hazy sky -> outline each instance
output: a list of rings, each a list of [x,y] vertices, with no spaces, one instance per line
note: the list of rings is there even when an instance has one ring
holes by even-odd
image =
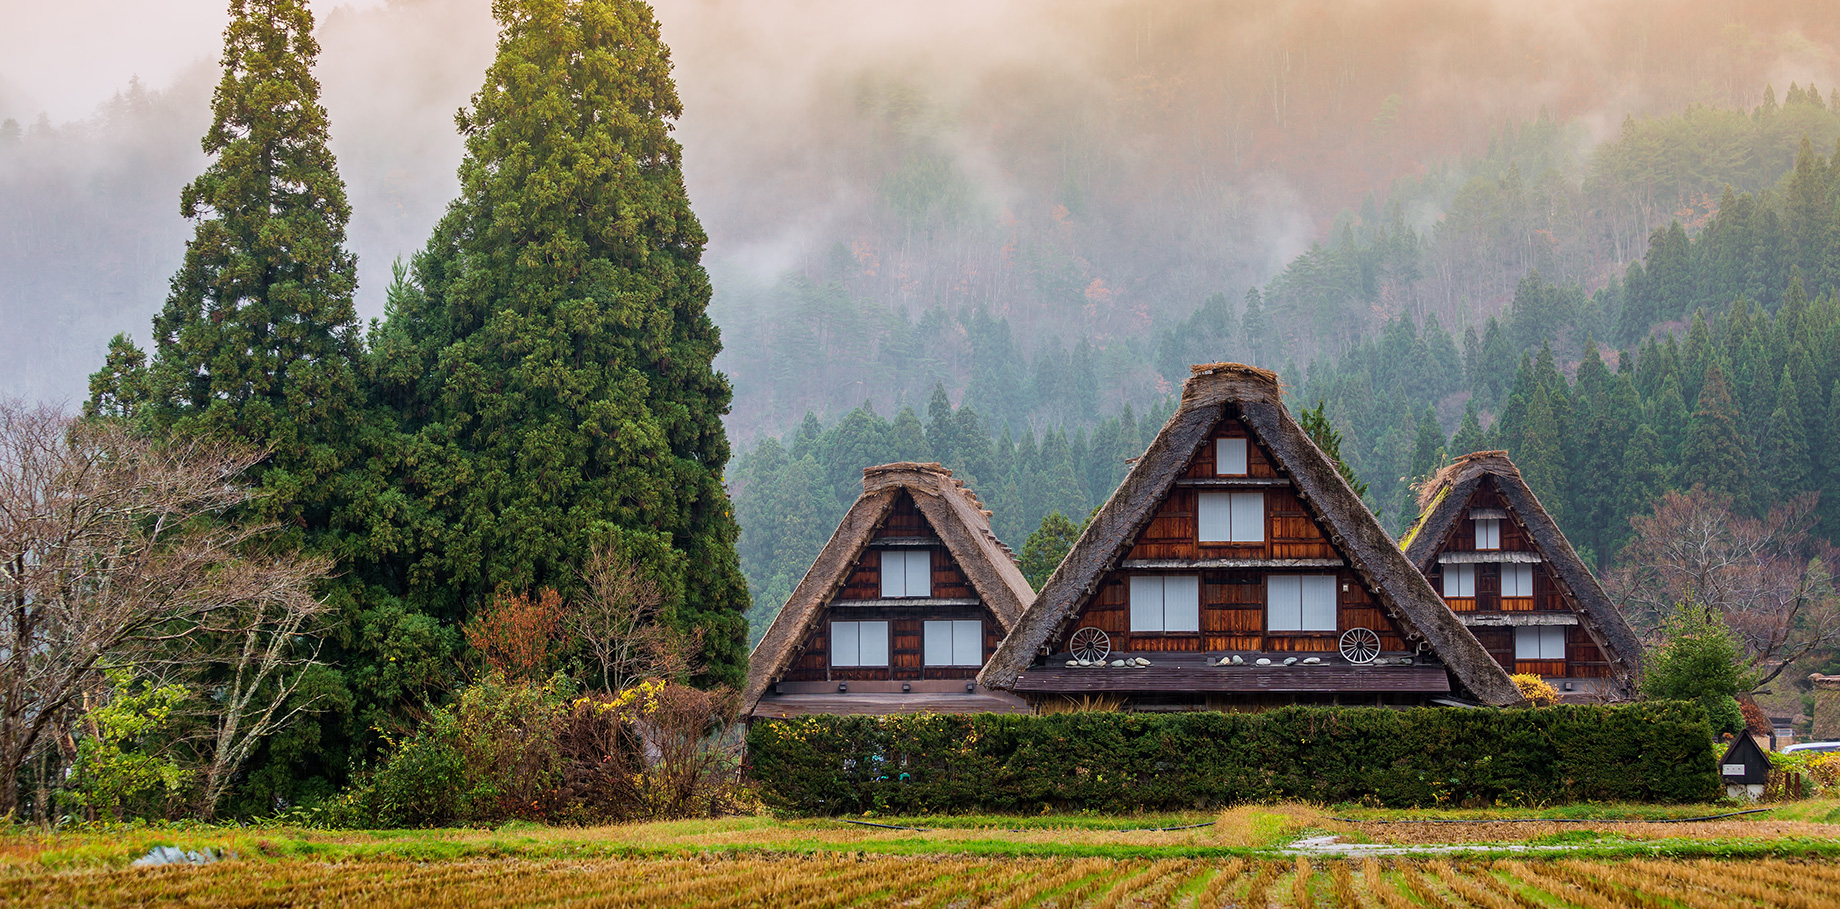
[[[1840,82],[1840,18],[1833,0],[1669,0],[1663,4],[1567,0],[876,0],[654,0],[686,114],[676,125],[691,200],[708,236],[717,318],[737,330],[784,301],[773,285],[784,273],[828,273],[853,256],[862,294],[906,314],[930,305],[991,306],[1022,333],[1059,329],[1045,300],[1107,300],[1095,338],[1144,330],[1153,315],[1184,315],[1208,292],[1239,296],[1281,269],[1368,192],[1487,146],[1492,130],[1547,109],[1580,125],[1584,142],[1615,135],[1627,114],[1676,113],[1688,103],[1754,105],[1764,84]],[[27,124],[27,140],[0,172],[0,393],[75,400],[111,336],[125,329],[144,341],[193,227],[178,217],[178,191],[206,165],[197,142],[207,127],[228,0],[0,0],[0,116]],[[359,259],[358,314],[381,316],[393,261],[419,249],[455,192],[462,147],[452,117],[478,87],[495,47],[489,0],[312,0],[322,52],[316,69],[353,215],[347,241]],[[101,110],[135,76],[147,91]],[[1438,216],[1430,201],[1410,213],[1421,229]],[[923,220],[948,210],[949,230]],[[33,139],[41,112],[53,127]]]
[[[227,1],[213,0],[0,0],[0,99],[12,110],[45,111],[54,123],[84,117],[135,76],[153,87],[165,86],[182,67],[199,59],[214,60],[220,50],[220,34],[226,19]],[[319,17],[340,6],[363,8],[383,5],[384,0],[336,0],[311,4]]]

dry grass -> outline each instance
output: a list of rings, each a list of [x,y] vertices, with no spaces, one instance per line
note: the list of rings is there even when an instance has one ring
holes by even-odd
[[[1302,803],[1281,803],[1274,805],[1240,805],[1222,812],[1215,818],[1212,839],[1215,845],[1254,848],[1275,845],[1293,838],[1305,830],[1318,829],[1333,831],[1352,830],[1350,826],[1330,819],[1320,808]]]
[[[1590,836],[1631,840],[1773,839],[1794,837],[1833,838],[1840,832],[1834,825],[1800,821],[1751,821],[1733,819],[1694,823],[1559,823],[1540,821],[1512,823],[1444,823],[1426,824],[1404,823],[1387,824],[1359,822],[1340,826],[1355,831],[1375,843],[1415,845],[1463,843],[1520,843],[1547,838],[1581,839]]]
[[[1204,862],[1183,860],[1023,859],[866,855],[739,857],[711,855],[673,858],[610,858],[575,860],[472,859],[452,861],[228,861],[206,866],[27,873],[17,867],[0,873],[0,905],[116,907],[139,906],[211,906],[229,909],[297,905],[490,909],[518,906],[834,907],[1196,907],[1448,907],[1452,909],[1537,909],[1541,907],[1822,907],[1840,904],[1840,869],[1831,863],[1772,860],[1470,862],[1363,861],[1358,868],[1338,859]]]

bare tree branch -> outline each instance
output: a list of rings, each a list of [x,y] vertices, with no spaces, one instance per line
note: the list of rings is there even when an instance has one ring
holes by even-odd
[[[225,760],[233,766],[248,755],[247,739],[275,728],[278,707],[265,704],[267,694],[287,695],[302,659],[292,639],[304,635],[322,609],[310,591],[331,569],[325,560],[250,555],[266,527],[224,520],[225,513],[257,495],[240,477],[262,454],[201,439],[149,441],[107,421],[73,421],[49,408],[0,399],[0,814],[18,807],[20,771],[50,742],[72,738],[79,699],[105,666],[167,663],[182,653],[195,662],[219,657],[203,645],[236,629],[251,643],[229,659],[236,679]]]
[[[1779,505],[1760,520],[1732,514],[1729,498],[1697,487],[1689,493],[1668,492],[1650,514],[1632,518],[1635,536],[1622,554],[1622,566],[1606,575],[1606,585],[1638,627],[1655,630],[1678,604],[1694,604],[1726,622],[1743,642],[1750,672],[1761,687],[1799,659],[1840,642],[1840,602],[1830,581],[1831,550],[1809,534],[1815,520],[1816,497],[1809,494]]]

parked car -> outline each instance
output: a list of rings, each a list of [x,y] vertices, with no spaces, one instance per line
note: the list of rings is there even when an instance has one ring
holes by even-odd
[[[1782,749],[1780,753],[1807,752],[1833,752],[1840,751],[1840,741],[1821,741],[1819,742],[1807,742],[1788,745]]]

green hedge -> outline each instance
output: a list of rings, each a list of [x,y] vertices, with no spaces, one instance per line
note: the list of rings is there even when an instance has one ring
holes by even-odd
[[[839,716],[757,721],[748,734],[751,773],[768,805],[801,814],[1031,812],[1047,809],[1115,812],[1209,808],[1250,801],[1297,799],[1321,803],[1360,802],[1390,807],[1533,805],[1588,801],[1681,802],[1713,800],[1722,792],[1708,718],[1697,702],[1651,702],[1621,706],[1571,706],[1510,710],[1468,709],[1288,708],[1259,713]]]

